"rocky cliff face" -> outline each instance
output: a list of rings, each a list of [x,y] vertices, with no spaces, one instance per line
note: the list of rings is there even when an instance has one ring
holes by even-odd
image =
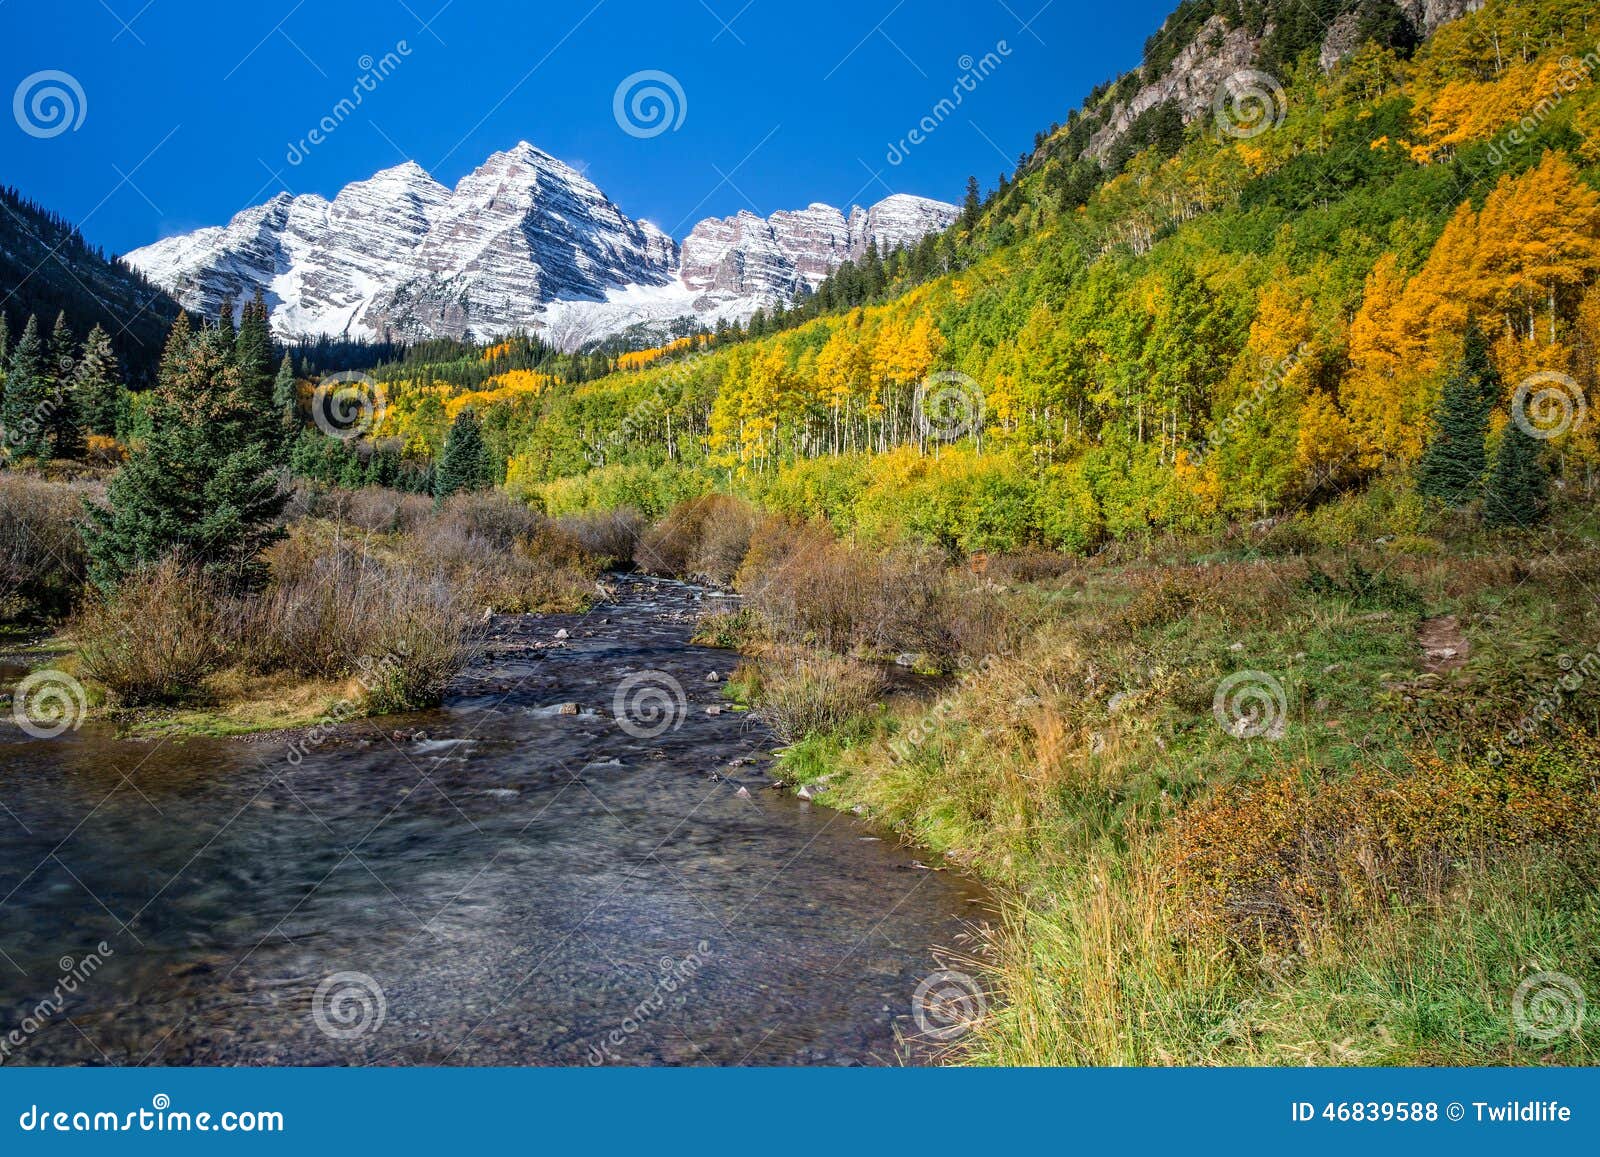
[[[700,221],[683,244],[680,276],[684,285],[696,291],[785,300],[818,284],[846,260],[860,260],[875,243],[881,254],[914,243],[949,226],[960,213],[953,205],[909,195],[893,195],[869,208],[853,207],[848,216],[832,206],[818,203],[796,211],[780,211],[765,219],[747,211],[733,217]]]
[[[571,344],[682,316],[739,319],[815,286],[844,260],[911,243],[955,220],[955,206],[901,195],[849,213],[821,204],[762,218],[750,213],[700,222],[680,247],[653,224],[632,220],[577,171],[524,142],[495,154],[449,191],[412,162],[348,186],[333,199],[285,194],[236,215],[230,224],[172,237],[128,254],[126,260],[195,310],[214,314],[226,298],[242,304],[260,287],[271,305],[274,327],[285,336],[324,334],[487,337],[527,328]]]
[[[1273,31],[1270,22],[1258,34],[1243,26],[1231,26],[1220,16],[1211,16],[1159,76],[1140,87],[1133,96],[1109,109],[1105,124],[1092,135],[1084,155],[1103,161],[1141,112],[1168,101],[1176,102],[1185,123],[1210,114],[1218,89],[1230,75],[1258,66],[1264,44]],[[1431,35],[1439,26],[1481,8],[1484,0],[1398,0],[1398,6],[1420,35]],[[1357,47],[1358,12],[1349,10],[1336,17],[1327,27],[1320,49],[1320,63],[1327,71]]]

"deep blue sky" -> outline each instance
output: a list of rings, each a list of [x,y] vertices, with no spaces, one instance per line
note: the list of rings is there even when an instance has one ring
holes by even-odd
[[[88,239],[118,253],[172,233],[219,222],[283,189],[333,195],[342,185],[409,158],[450,186],[492,152],[525,139],[582,169],[626,211],[682,236],[700,217],[751,208],[764,214],[817,201],[870,203],[894,191],[957,199],[969,171],[989,185],[1041,129],[1064,116],[1094,84],[1138,63],[1143,42],[1175,0],[971,0],[931,3],[920,0],[658,0],[578,0],[560,5],[479,0],[256,0],[252,3],[173,0],[0,0],[0,95],[12,95],[35,72],[69,73],[85,95],[81,125],[47,138],[26,134],[15,116],[0,116],[0,180],[81,224]],[[642,69],[670,73],[686,97],[681,126],[649,138],[621,130],[612,110],[619,82]],[[903,163],[890,165],[885,154],[958,82],[967,59],[980,60],[1003,41],[1010,53]],[[286,154],[357,85],[367,63],[390,53],[400,62],[299,165]]]

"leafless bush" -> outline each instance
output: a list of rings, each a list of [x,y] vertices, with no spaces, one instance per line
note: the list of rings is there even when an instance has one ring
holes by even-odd
[[[737,570],[748,548],[758,516],[746,502],[723,495],[706,495],[681,503],[640,539],[633,558],[640,568],[650,573],[689,577],[698,576],[720,583],[729,581]]]
[[[869,709],[886,686],[882,672],[873,665],[846,657],[779,648],[764,658],[760,665],[756,713],[784,743],[794,743],[811,733],[837,727]]]
[[[0,621],[29,617],[64,614],[86,574],[86,557],[79,527],[84,500],[96,494],[99,488],[88,484],[54,482],[8,472],[0,475]]]
[[[117,701],[129,705],[169,703],[193,697],[207,675],[216,669],[224,656],[223,625],[233,606],[201,573],[171,560],[134,572],[110,598],[92,598],[80,608],[68,630],[77,641],[83,672],[104,685]]]
[[[635,547],[644,531],[643,518],[630,508],[608,512],[561,519],[557,526],[573,538],[584,552],[604,568],[621,566],[632,560]]]

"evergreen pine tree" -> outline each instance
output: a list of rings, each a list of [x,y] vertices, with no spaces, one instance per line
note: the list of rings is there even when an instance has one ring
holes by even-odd
[[[487,447],[483,439],[476,412],[469,406],[462,409],[452,424],[435,474],[434,491],[436,498],[441,500],[451,494],[485,489],[492,484],[492,469]]]
[[[109,337],[101,326],[96,324],[85,340],[79,362],[77,380],[78,406],[83,429],[87,433],[108,437],[115,436],[122,391],[120,366]]]
[[[1500,393],[1500,380],[1489,358],[1487,340],[1475,322],[1470,322],[1462,353],[1448,374],[1434,418],[1432,436],[1418,464],[1418,490],[1453,506],[1465,505],[1478,495],[1487,467],[1485,443],[1490,413]]]
[[[272,403],[280,423],[285,432],[285,446],[291,443],[293,433],[299,424],[297,387],[290,355],[286,353],[279,367],[273,386]]]
[[[253,299],[243,307],[233,356],[239,369],[241,406],[245,409],[249,436],[269,447],[277,461],[286,457],[287,447],[274,399],[275,381],[272,365],[272,345],[268,309],[259,288]]]
[[[1485,505],[1485,523],[1494,528],[1517,526],[1532,527],[1542,520],[1546,512],[1549,476],[1539,441],[1527,434],[1515,421],[1506,426],[1487,482]]]
[[[195,338],[181,314],[163,355],[161,380],[148,399],[150,431],[143,446],[112,479],[107,490],[108,505],[91,507],[85,533],[92,579],[103,589],[110,589],[135,569],[170,556],[202,568],[236,589],[255,587],[266,577],[260,552],[283,534],[279,518],[289,495],[280,489],[267,448],[248,437],[250,414],[243,411],[238,369],[225,354],[213,330]]]
[[[43,377],[45,352],[36,317],[30,316],[21,336],[12,350],[8,364],[4,397],[0,404],[0,426],[4,427],[6,451],[10,460],[42,457],[49,452],[43,413],[46,397]]]
[[[76,344],[63,310],[58,315],[50,340],[46,386],[49,436],[55,458],[74,459],[82,456],[83,441],[76,383]]]
[[[972,230],[977,224],[981,211],[981,189],[976,176],[969,176],[966,187],[962,210],[962,223],[968,231]]]

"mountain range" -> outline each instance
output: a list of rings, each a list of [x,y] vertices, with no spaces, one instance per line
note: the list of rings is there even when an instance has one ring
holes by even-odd
[[[274,330],[283,337],[491,337],[526,329],[565,349],[638,327],[666,332],[685,324],[747,319],[759,308],[792,302],[845,261],[910,244],[949,225],[959,212],[952,204],[900,194],[847,213],[824,203],[762,217],[749,212],[699,221],[680,244],[654,224],[629,218],[585,175],[524,141],[491,156],[451,190],[410,161],[348,185],[333,198],[284,193],[239,213],[227,224],[172,236],[126,254],[123,260],[193,310],[214,315],[228,298],[242,304],[260,288],[270,305]]]

